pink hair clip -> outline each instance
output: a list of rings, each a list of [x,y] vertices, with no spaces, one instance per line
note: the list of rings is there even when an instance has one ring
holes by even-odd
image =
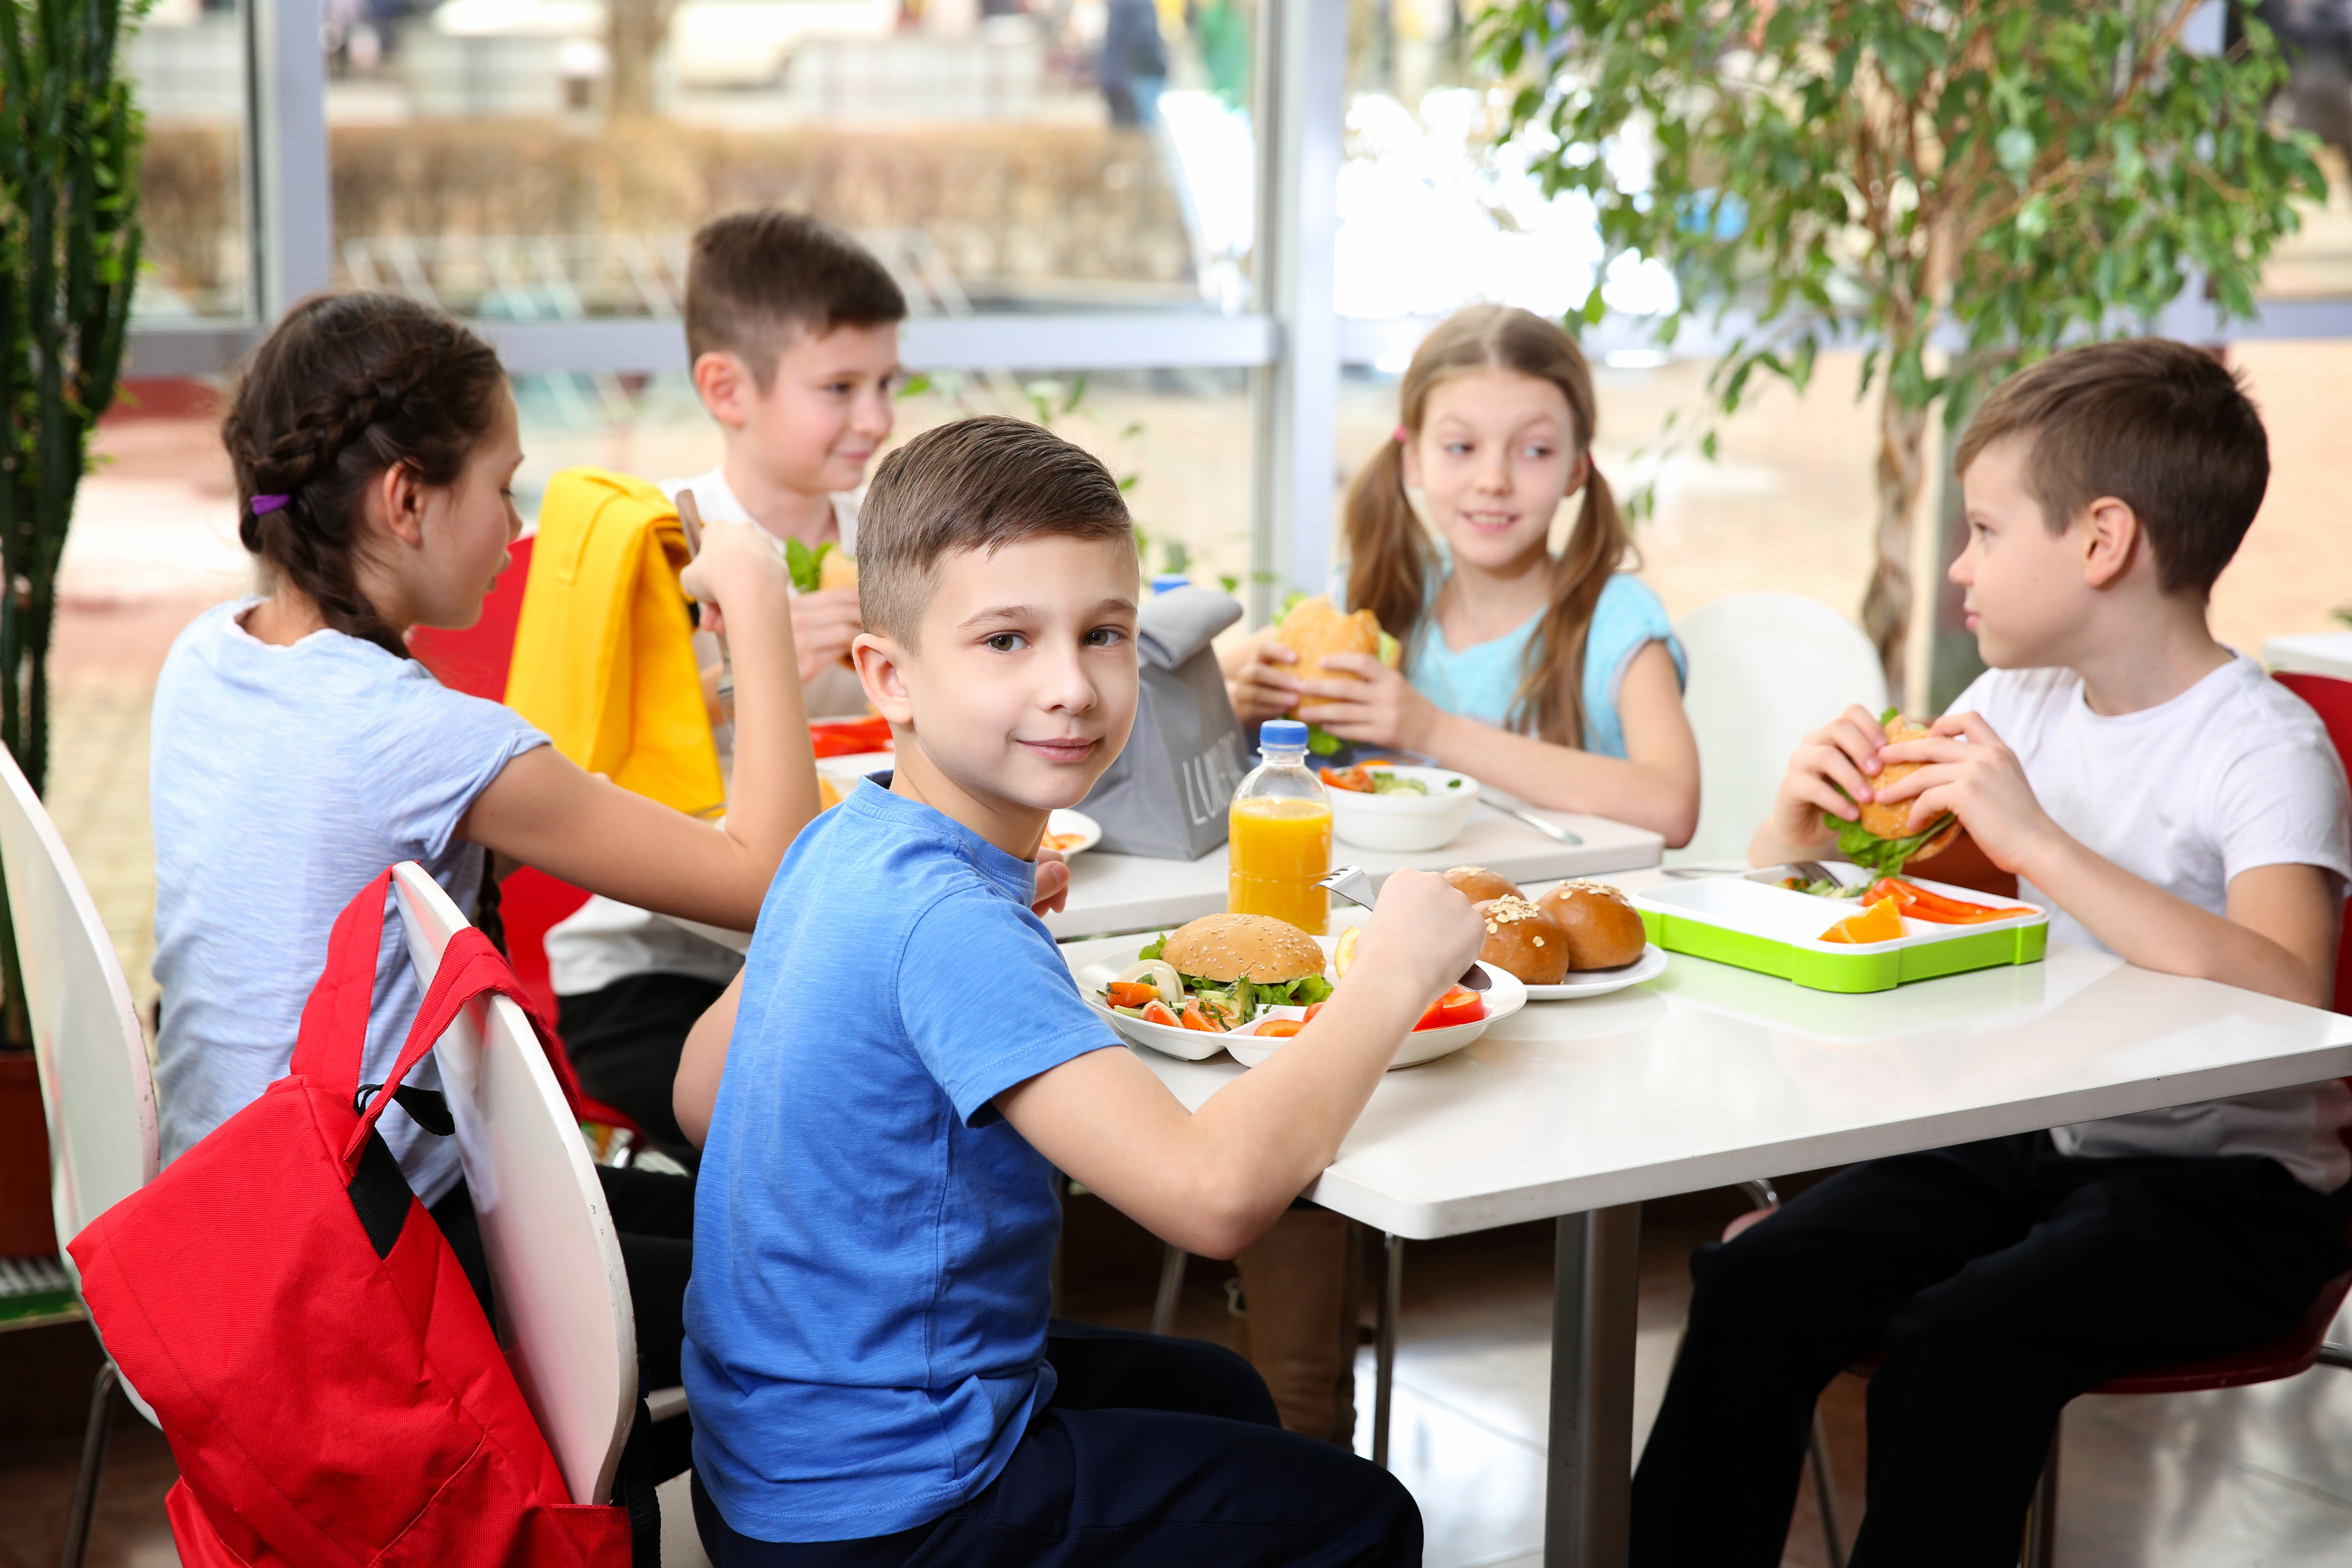
[[[255,495],[250,501],[250,510],[255,517],[263,516],[286,507],[290,501],[290,495],[284,494]]]
[[[1392,430],[1392,438],[1400,445],[1409,444],[1411,437],[1407,428],[1401,424]]]

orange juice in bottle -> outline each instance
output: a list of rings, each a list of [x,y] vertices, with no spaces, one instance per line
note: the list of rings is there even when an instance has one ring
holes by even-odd
[[[1316,884],[1330,871],[1334,818],[1327,793],[1306,765],[1307,725],[1296,721],[1275,720],[1262,726],[1259,741],[1264,762],[1238,785],[1230,809],[1229,910],[1277,917],[1318,936],[1328,929],[1328,894]]]

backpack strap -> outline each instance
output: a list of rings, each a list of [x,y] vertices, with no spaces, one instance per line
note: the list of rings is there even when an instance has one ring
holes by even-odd
[[[347,1101],[356,1095],[362,1073],[392,876],[389,868],[374,877],[349,901],[332,926],[325,968],[306,1002],[290,1067],[290,1073],[314,1079]]]

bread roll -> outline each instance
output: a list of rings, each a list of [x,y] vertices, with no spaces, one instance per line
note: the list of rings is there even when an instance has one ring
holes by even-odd
[[[1610,884],[1580,879],[1563,883],[1542,895],[1538,905],[1562,927],[1570,949],[1569,969],[1580,972],[1620,967],[1637,961],[1645,951],[1646,933],[1641,918],[1626,893]]]
[[[1906,799],[1890,804],[1872,803],[1860,806],[1860,826],[1882,839],[1895,840],[1909,837],[1913,830],[1908,824],[1916,799]],[[1959,825],[1956,816],[1908,858],[1911,861],[1926,860],[1948,847],[1958,836]],[[1926,766],[1917,763],[1887,763],[1872,782],[1874,792],[1882,790]],[[1898,718],[1885,727],[1888,744],[1927,738],[1930,732],[1925,728]]]
[[[855,558],[835,548],[825,552],[818,564],[820,591],[844,589],[854,591],[858,588],[858,569]]]
[[[1498,874],[1482,867],[1459,865],[1442,873],[1448,883],[1475,903],[1505,897],[1520,898],[1524,896],[1518,886]]]
[[[1297,602],[1283,618],[1276,631],[1276,640],[1298,655],[1290,673],[1303,680],[1360,678],[1345,670],[1324,671],[1322,658],[1336,653],[1360,653],[1379,657],[1381,650],[1381,627],[1370,610],[1360,610],[1342,616],[1325,595],[1313,595]],[[1289,716],[1296,717],[1298,710],[1294,706]]]
[[[1478,954],[1480,961],[1508,972],[1526,984],[1559,984],[1570,967],[1570,952],[1567,936],[1557,919],[1517,894],[1480,901],[1475,906],[1486,923],[1486,937]]]

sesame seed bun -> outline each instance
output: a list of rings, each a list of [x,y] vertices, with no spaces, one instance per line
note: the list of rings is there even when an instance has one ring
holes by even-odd
[[[1479,901],[1474,906],[1485,923],[1486,935],[1478,955],[1480,961],[1508,972],[1526,984],[1559,984],[1570,966],[1570,953],[1567,934],[1551,914],[1517,894]]]
[[[1580,879],[1563,883],[1544,894],[1538,904],[1560,924],[1570,948],[1570,970],[1583,971],[1614,968],[1638,961],[1644,952],[1647,940],[1643,921],[1628,896],[1614,885]]]
[[[1474,903],[1504,897],[1524,897],[1518,886],[1501,875],[1486,868],[1467,865],[1451,868],[1443,873],[1445,880]]]
[[[1285,616],[1276,629],[1276,640],[1298,655],[1291,673],[1300,679],[1358,679],[1350,671],[1323,669],[1322,659],[1330,654],[1357,653],[1380,657],[1381,630],[1376,616],[1368,609],[1342,616],[1326,595],[1313,595],[1300,601]]]
[[[858,568],[855,559],[837,548],[825,552],[819,564],[819,591],[844,589],[854,591],[858,587]]]
[[[1322,947],[1298,927],[1272,917],[1252,914],[1223,913],[1206,916],[1184,925],[1169,937],[1161,956],[1181,974],[1223,983],[1245,977],[1254,981],[1277,984],[1324,973],[1326,962]]]

